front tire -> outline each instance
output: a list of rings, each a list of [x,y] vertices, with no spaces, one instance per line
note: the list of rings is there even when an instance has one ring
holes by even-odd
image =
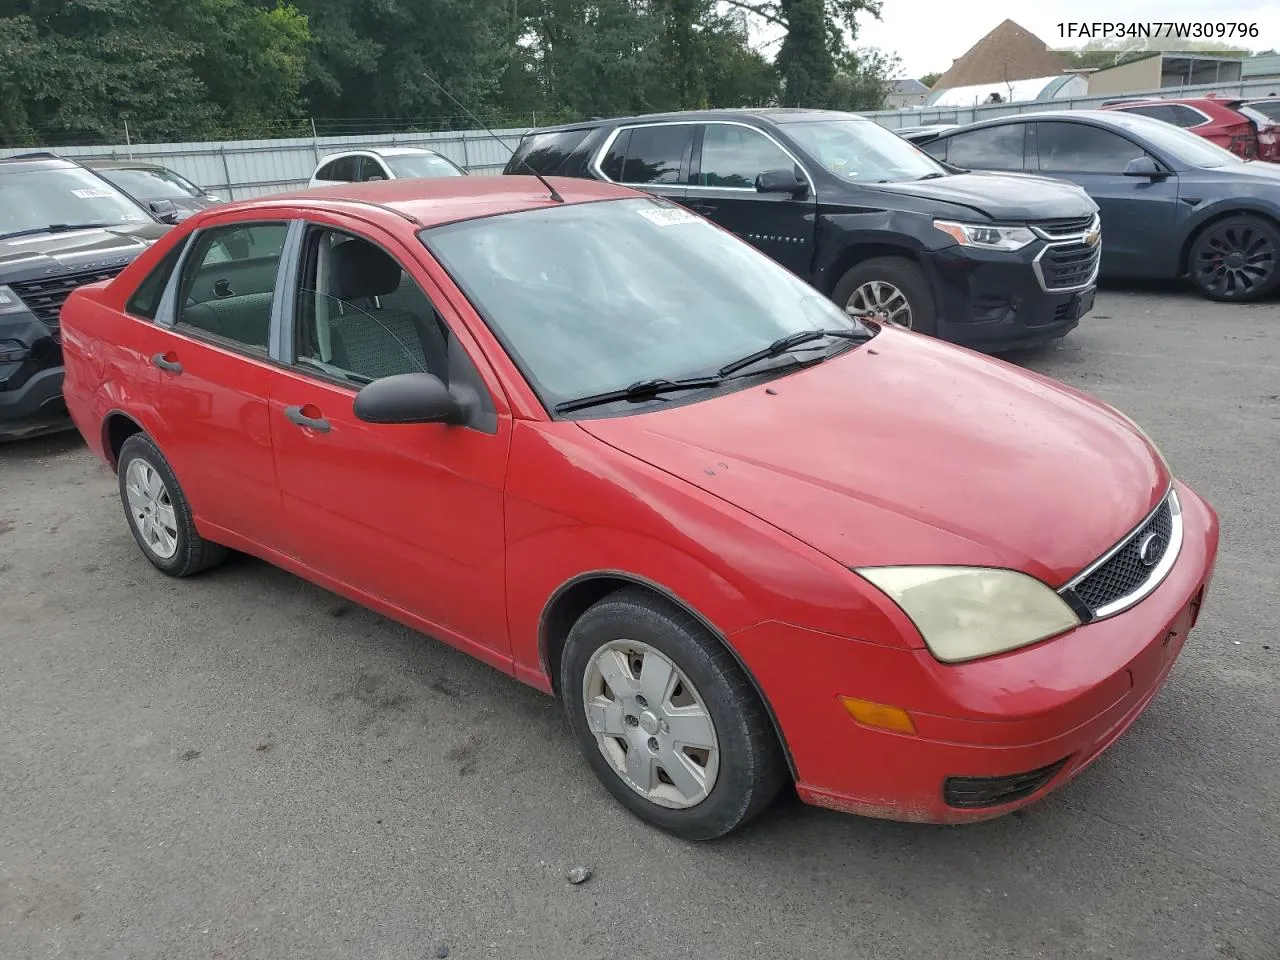
[[[223,561],[227,555],[226,548],[203,539],[196,531],[190,507],[170,466],[157,446],[147,435],[139,433],[129,437],[121,447],[117,467],[120,495],[131,532],[146,558],[159,570],[172,577],[186,577],[210,568]]]
[[[937,336],[937,307],[923,271],[916,263],[903,257],[877,257],[858,263],[846,272],[833,290],[832,301],[850,313],[866,312],[876,314],[885,322],[931,336]]]
[[[724,836],[749,822],[774,800],[788,777],[785,759],[769,718],[754,689],[730,653],[693,616],[641,589],[628,589],[609,596],[587,611],[571,629],[561,660],[560,692],[568,718],[589,765],[614,797],[641,819],[685,840],[709,840]]]
[[[1270,222],[1253,214],[1226,217],[1205,227],[1193,242],[1188,259],[1188,273],[1192,284],[1203,297],[1218,302],[1252,302],[1268,296],[1280,285],[1280,231]]]

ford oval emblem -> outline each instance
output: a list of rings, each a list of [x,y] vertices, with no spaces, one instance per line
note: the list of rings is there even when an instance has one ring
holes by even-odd
[[[1154,566],[1161,558],[1167,545],[1164,536],[1156,531],[1147,535],[1141,542],[1138,548],[1138,559],[1146,567]]]

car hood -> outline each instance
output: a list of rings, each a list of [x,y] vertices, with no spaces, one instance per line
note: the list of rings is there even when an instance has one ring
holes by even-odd
[[[759,517],[846,566],[910,564],[974,565],[1018,568],[1057,588],[1103,554],[1153,510],[1171,481],[1161,457],[1118,412],[1065,386],[998,361],[917,335],[885,329],[870,343],[831,360],[753,388],[650,413],[579,422],[594,437]]]
[[[0,283],[20,281],[50,275],[112,269],[128,263],[170,229],[170,225],[149,221],[141,223],[104,228],[89,228],[72,232],[28,235],[0,241]]]
[[[970,172],[926,180],[897,183],[876,184],[874,188],[883,192],[963,205],[996,221],[1020,221],[1080,217],[1090,215],[1098,209],[1096,204],[1079,186],[1061,181],[1024,174]]]

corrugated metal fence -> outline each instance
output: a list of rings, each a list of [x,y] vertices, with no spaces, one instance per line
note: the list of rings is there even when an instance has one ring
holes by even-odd
[[[421,146],[435,149],[474,173],[500,173],[524,130],[507,128],[495,132],[499,140],[480,130],[428,133],[410,133],[196,143],[59,147],[54,152],[76,158],[129,158],[160,162],[225,199],[242,199],[305,186],[323,155],[368,146]],[[1106,96],[1009,104],[980,105],[968,108],[917,108],[864,114],[889,129],[936,123],[964,123],[1004,115],[1053,109],[1091,109],[1116,96]],[[1150,95],[1179,96],[1202,96],[1208,93],[1260,97],[1280,89],[1280,79],[1263,79],[1234,84],[1145,91]],[[0,156],[29,152],[29,148],[0,150]]]
[[[501,172],[510,155],[505,143],[513,149],[525,130],[495,130],[500,142],[484,131],[462,131],[217,142],[58,147],[52,152],[78,159],[135,159],[161,163],[223,199],[241,199],[305,187],[323,155],[372,146],[418,146],[434,149],[476,174]],[[0,157],[32,152],[35,148],[0,150]]]

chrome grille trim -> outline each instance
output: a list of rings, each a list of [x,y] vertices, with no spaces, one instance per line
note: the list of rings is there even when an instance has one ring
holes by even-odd
[[[1057,592],[1077,611],[1089,610],[1089,622],[1111,617],[1130,609],[1154,591],[1166,578],[1179,558],[1184,536],[1184,527],[1180,504],[1175,490],[1171,487],[1158,505],[1132,530],[1108,551],[1078,574]],[[1135,589],[1096,608],[1089,607],[1076,591],[1080,585],[1103,567],[1147,529],[1161,512],[1166,509],[1170,512],[1170,541],[1159,561],[1154,565],[1146,578]]]

